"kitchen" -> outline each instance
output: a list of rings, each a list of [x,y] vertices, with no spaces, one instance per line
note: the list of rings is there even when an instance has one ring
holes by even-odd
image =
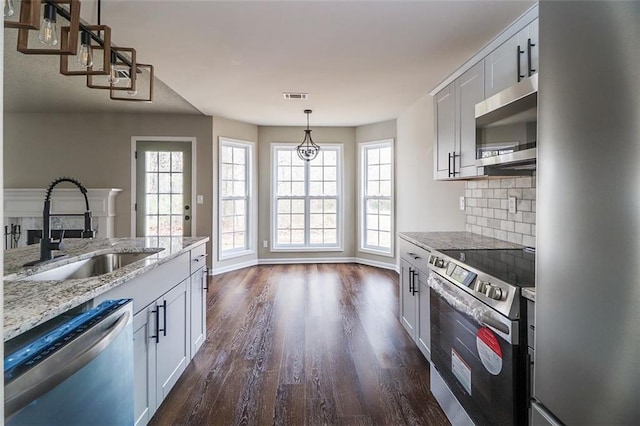
[[[549,306],[549,316],[537,314],[537,330],[556,327],[553,312],[565,312],[570,325],[578,318],[598,330],[611,324],[600,316],[618,318],[623,325],[637,323],[637,288],[628,286],[638,278],[624,262],[633,261],[635,224],[632,171],[620,167],[636,155],[630,141],[637,141],[636,133],[620,124],[637,122],[637,72],[632,65],[638,62],[638,50],[629,40],[636,40],[638,26],[630,25],[637,16],[637,5],[621,3],[620,9],[629,8],[627,14],[614,10],[609,19],[628,19],[607,36],[591,34],[587,24],[598,12],[599,3],[589,5],[540,5],[541,44],[540,67],[539,133],[537,182],[520,180],[523,202],[525,190],[540,188],[537,194],[536,224],[519,221],[522,232],[506,231],[521,235],[523,245],[525,236],[536,238],[537,306]],[[46,187],[49,181],[63,173],[82,178],[87,186],[124,188],[117,201],[115,235],[128,237],[131,222],[129,160],[132,136],[151,134],[169,136],[193,135],[198,139],[196,165],[199,174],[218,176],[217,137],[263,142],[294,141],[301,139],[301,127],[284,129],[217,117],[188,114],[167,115],[62,113],[47,115],[9,113],[5,104],[4,153],[4,188]],[[484,36],[484,41],[454,59],[443,56],[440,73],[420,98],[393,119],[347,128],[323,128],[318,109],[310,116],[315,139],[320,142],[353,141],[345,145],[345,160],[355,164],[356,150],[346,146],[361,142],[394,138],[396,231],[474,231],[473,226],[494,229],[478,214],[459,211],[459,196],[482,200],[473,191],[494,189],[496,180],[438,182],[433,179],[435,171],[431,168],[433,129],[434,104],[426,93],[529,7],[521,4],[519,11]],[[611,396],[611,407],[624,407],[624,398],[636,393],[639,380],[633,372],[638,346],[638,330],[622,326],[623,335],[612,333],[597,336],[611,339],[606,344],[617,361],[606,368],[598,368],[603,376],[596,378],[594,386],[603,386],[602,394],[579,394],[601,399]],[[197,194],[205,194],[202,206],[198,208],[194,235],[215,235],[217,188],[212,179],[198,179]],[[300,255],[272,252],[261,243],[272,240],[267,215],[259,214],[257,253],[236,259],[243,264],[275,262]],[[567,27],[560,18],[583,12],[573,25],[584,25],[584,30],[576,33],[589,40],[589,55],[610,60],[601,63],[585,58],[584,52],[574,47],[569,58],[559,40],[576,41],[559,29]],[[566,298],[553,299],[553,293],[565,294],[555,279],[545,275],[552,271],[566,282],[612,282],[604,288],[588,286],[590,292],[572,294],[571,305],[564,311],[555,303],[568,303]],[[568,145],[573,139],[590,140],[590,135],[605,132],[608,141],[613,128],[619,132],[615,148],[594,146],[592,150]],[[355,241],[344,240],[344,257],[362,259],[374,264],[394,265],[395,259],[357,252]],[[595,98],[615,102],[617,115],[597,108],[586,112],[588,120],[572,114],[581,110],[573,102],[592,106]],[[259,155],[259,194],[269,193],[269,155]],[[600,78],[606,74],[615,60],[623,61],[618,68],[622,76],[600,88]],[[76,128],[100,142],[98,146],[71,142]],[[588,296],[593,291],[601,301],[619,294],[621,299],[610,308],[594,304]],[[577,78],[559,81],[544,78],[545,72],[561,77],[569,74],[570,68],[582,70]],[[600,366],[602,357],[597,352],[580,353],[591,366]],[[604,163],[606,172],[617,177],[618,192],[598,173]],[[558,158],[583,168],[579,180],[570,174],[576,169],[558,166]],[[554,118],[572,119],[581,124],[580,129],[562,127]],[[57,140],[53,149],[26,143],[33,140]],[[344,229],[357,229],[355,214],[345,216]],[[587,387],[568,380],[563,395]],[[626,46],[627,55],[615,56],[609,49],[611,45]],[[89,161],[77,162],[74,158],[98,159],[109,167],[97,168]],[[214,274],[234,262],[218,262],[212,255]],[[584,214],[572,219],[566,211],[599,212],[596,218]],[[42,176],[18,166],[25,157]],[[257,211],[269,211],[269,199],[258,199]],[[356,199],[355,187],[345,187],[344,199]],[[599,311],[599,324],[589,324],[592,311]],[[624,258],[611,258],[610,247],[618,248],[615,254],[630,253]],[[296,122],[303,123],[302,107],[295,108]],[[12,132],[23,134],[20,145],[7,145],[19,137]],[[36,117],[51,134],[34,126]],[[594,342],[583,335],[582,346],[587,347]],[[602,264],[592,265],[592,257],[604,260]],[[5,78],[5,97],[12,88]],[[560,386],[548,380],[539,386]],[[558,139],[563,134],[563,144],[546,142]],[[604,412],[594,423],[607,421]],[[531,213],[533,209],[525,204],[521,211]],[[206,252],[216,253],[212,241]],[[557,264],[565,258],[571,268]],[[554,15],[553,8],[569,9]],[[601,213],[601,204],[606,204],[610,210]],[[571,210],[555,208],[570,203]],[[58,76],[62,84],[71,84],[65,78]],[[619,319],[623,311],[626,305],[629,313]],[[552,350],[537,345],[535,350]],[[567,55],[565,62],[554,60]],[[570,424],[581,420],[563,420]],[[184,112],[191,107],[181,104]],[[5,61],[5,72],[11,66]],[[468,204],[464,209],[478,208]],[[541,225],[553,219],[546,228]],[[10,48],[5,46],[5,58]]]

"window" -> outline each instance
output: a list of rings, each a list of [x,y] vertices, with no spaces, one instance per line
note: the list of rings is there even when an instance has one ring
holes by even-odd
[[[342,242],[341,217],[341,195],[342,191],[341,172],[341,145],[323,146],[316,158],[308,163],[297,156],[295,145],[272,145],[273,177],[273,228],[272,232],[273,250],[341,250]]]
[[[245,255],[251,253],[253,249],[250,243],[251,239],[251,221],[250,214],[252,210],[251,195],[251,175],[253,143],[220,138],[219,173],[220,177],[219,182],[219,259],[225,259]]]
[[[361,191],[360,250],[377,254],[392,255],[393,223],[393,140],[380,141],[360,144],[360,150],[361,166],[360,170],[361,184]]]

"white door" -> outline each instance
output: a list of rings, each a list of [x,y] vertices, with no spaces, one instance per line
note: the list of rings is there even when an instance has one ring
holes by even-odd
[[[191,153],[192,147],[190,142],[160,141],[136,141],[136,236],[153,237],[191,236],[192,210]]]

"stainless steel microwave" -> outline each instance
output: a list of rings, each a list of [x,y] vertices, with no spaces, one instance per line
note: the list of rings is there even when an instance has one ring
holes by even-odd
[[[538,81],[538,76],[535,74],[477,104],[475,108],[476,136],[476,165],[488,168],[495,168],[521,170],[531,170],[536,168]]]

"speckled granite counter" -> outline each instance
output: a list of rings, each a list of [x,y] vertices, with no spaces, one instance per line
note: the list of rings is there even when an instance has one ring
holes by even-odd
[[[25,247],[4,251],[4,342],[71,309],[160,265],[195,247],[208,241],[209,237],[162,237],[157,238],[86,239],[65,240],[66,247],[64,251],[68,256],[30,267],[22,267],[25,263],[39,258],[39,245]],[[58,281],[22,281],[25,277],[79,260],[106,253],[140,253],[143,252],[153,253],[149,256],[112,272],[95,277]]]
[[[525,287],[521,288],[521,293],[523,297],[534,302],[536,301],[536,288],[534,287]]]
[[[445,250],[464,249],[522,249],[524,246],[468,232],[401,232],[397,235],[403,239],[425,249]]]

